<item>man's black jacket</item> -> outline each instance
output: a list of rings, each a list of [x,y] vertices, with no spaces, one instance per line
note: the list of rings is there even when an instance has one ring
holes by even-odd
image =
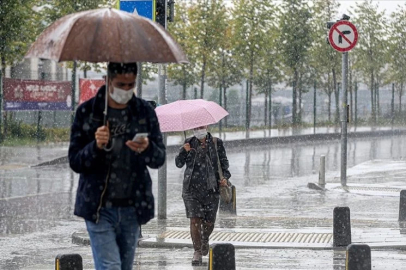
[[[98,222],[99,215],[99,211],[102,205],[102,197],[105,195],[110,175],[111,163],[111,153],[96,148],[95,133],[98,128],[103,125],[103,114],[105,103],[105,88],[103,85],[99,90],[95,97],[81,104],[77,109],[75,119],[72,126],[69,150],[69,163],[73,171],[80,174],[75,206],[74,214],[90,221]],[[149,146],[145,151],[140,154],[134,152],[124,144],[123,151],[131,151],[130,158],[128,165],[132,173],[128,176],[130,180],[135,182],[135,186],[132,199],[137,213],[139,223],[144,224],[154,217],[154,198],[152,192],[152,182],[147,167],[156,168],[164,164],[166,152],[155,111],[148,102],[134,96],[128,103],[129,118],[128,120],[129,126],[126,135],[126,140],[131,140],[136,133],[146,132],[149,133]]]

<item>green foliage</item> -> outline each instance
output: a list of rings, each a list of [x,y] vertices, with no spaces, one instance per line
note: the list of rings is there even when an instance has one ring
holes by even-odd
[[[398,91],[400,100],[404,92],[404,87],[406,84],[406,23],[406,5],[402,6],[398,6],[398,8],[392,15],[389,43],[388,57],[390,68],[387,73],[387,78],[386,83],[392,82],[396,84],[396,88]]]
[[[35,140],[51,142],[62,142],[69,141],[70,132],[70,128],[45,128],[41,126],[38,132],[37,125],[30,125],[26,124],[21,121],[17,122],[18,121],[11,121],[8,126],[8,130],[9,134],[8,133],[7,139],[20,139]]]
[[[196,64],[195,54],[193,52],[193,46],[190,45],[191,41],[189,37],[189,28],[190,26],[187,9],[188,9],[187,3],[185,0],[181,0],[176,2],[176,11],[175,15],[174,22],[168,24],[168,30],[171,34],[177,41],[183,49],[188,57],[189,64],[172,64],[168,66],[168,78],[173,81],[174,85],[181,85],[183,88],[184,95],[187,88],[191,86],[196,82],[197,78],[197,74],[195,70]]]
[[[333,70],[338,76],[341,72],[341,57],[340,53],[334,50],[326,41],[328,33],[326,25],[327,22],[336,21],[338,14],[339,3],[335,0],[326,0],[324,1],[316,1],[313,7],[313,12],[314,16],[312,21],[315,31],[313,31],[313,42],[310,51],[310,65],[314,68],[315,74],[314,74],[317,81],[318,88],[323,90],[327,95],[331,95],[334,91],[338,79],[333,80]]]
[[[226,20],[225,22],[226,10],[223,1],[215,1],[197,0],[193,5],[188,8],[188,14],[189,22],[188,33],[191,49],[189,52],[189,56],[196,60],[198,64],[196,68],[200,74],[200,85],[201,83],[200,92],[201,92],[200,97],[203,98],[204,94],[204,84],[206,80],[206,74],[208,71],[213,60],[213,51],[218,48],[219,44],[224,37],[224,33],[226,28]]]
[[[8,65],[12,65],[17,62],[21,61],[29,46],[34,40],[39,30],[39,26],[40,18],[39,14],[35,11],[34,6],[37,1],[31,0],[0,0],[0,51],[1,65],[3,69]]]

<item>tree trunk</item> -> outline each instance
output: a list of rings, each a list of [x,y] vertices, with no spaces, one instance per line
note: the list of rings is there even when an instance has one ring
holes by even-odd
[[[301,108],[302,102],[302,74],[300,74],[299,79],[299,88],[298,86],[299,94],[299,104],[297,104],[298,108],[298,123],[301,123],[302,121],[302,106]]]
[[[268,126],[267,125],[268,111],[268,87],[265,87],[265,97],[264,112],[264,127]]]
[[[375,120],[375,115],[374,98],[374,75],[373,71],[371,72],[370,85],[371,102],[372,118],[373,123],[374,125],[376,121]]]
[[[248,118],[248,128],[250,128],[251,124],[250,126],[252,115],[252,98],[253,80],[253,76],[254,70],[253,72],[254,66],[254,62],[253,51],[251,51],[250,71],[249,78],[250,76],[249,85],[249,102],[248,107],[249,105]]]
[[[328,120],[330,123],[331,119],[331,98],[332,92],[329,92],[328,97]]]
[[[340,112],[339,107],[340,109],[339,102],[339,90],[337,86],[337,79],[336,72],[335,68],[332,69],[333,79],[333,84],[335,96],[336,111],[335,114],[335,124],[338,124],[340,121]]]
[[[227,88],[224,88],[224,108],[227,112]],[[224,124],[227,129],[228,125],[227,121],[228,117],[225,117],[224,120]]]
[[[268,102],[269,106],[269,128],[272,128],[272,80],[273,79],[269,78],[270,79],[269,86],[269,104]]]
[[[296,90],[298,79],[298,74],[297,70],[294,70],[294,75],[292,89],[292,121],[293,125],[297,124],[297,94]]]
[[[183,86],[182,99],[185,100],[186,98],[187,86],[185,82],[184,81]]]
[[[402,81],[400,85],[399,98],[399,116],[402,111],[402,103],[403,87],[403,83]]]
[[[203,99],[204,99],[204,84],[205,80],[206,64],[206,59],[204,56],[203,61],[201,77],[201,87],[200,98]]]
[[[350,59],[349,66],[349,84],[348,82],[349,87],[348,88],[350,96],[350,104],[349,109],[350,107],[349,114],[351,115],[347,115],[351,122],[353,122],[353,83],[352,70],[351,61]]]
[[[379,83],[376,83],[375,94],[376,92],[376,107],[377,117],[379,120],[380,114],[380,103],[379,88]]]
[[[3,78],[5,78],[6,68],[6,64],[5,57],[3,56],[1,56],[1,67]]]
[[[7,113],[5,110],[3,114],[3,118],[4,119],[0,119],[0,121],[3,120],[4,125],[3,127],[3,131],[4,137],[2,138],[5,138],[7,134]],[[1,59],[1,65],[3,80],[6,76],[5,77],[6,66],[6,61],[4,56],[2,54]],[[0,93],[1,96],[0,105],[4,104],[4,89],[2,86],[2,93]],[[0,106],[0,111],[1,109],[4,106]],[[1,125],[0,127],[0,134],[1,132]],[[1,113],[0,116],[1,118]]]
[[[350,93],[349,91],[350,95],[350,110],[349,114],[350,112],[349,118],[350,116],[350,121],[353,122],[353,100],[352,83],[348,84],[350,85]]]
[[[355,109],[354,115],[355,113],[354,117],[355,125],[357,125],[358,117],[358,106],[357,102],[358,90],[358,86],[357,82],[355,82],[354,97],[354,103],[355,101],[354,107],[355,105],[354,111]]]

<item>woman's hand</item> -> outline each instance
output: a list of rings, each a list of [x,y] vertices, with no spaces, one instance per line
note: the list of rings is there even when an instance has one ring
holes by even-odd
[[[220,186],[224,186],[222,187],[227,186],[228,186],[228,182],[227,179],[223,178],[220,182]]]

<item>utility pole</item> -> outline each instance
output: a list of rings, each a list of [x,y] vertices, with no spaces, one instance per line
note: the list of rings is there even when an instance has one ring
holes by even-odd
[[[158,171],[158,220],[165,220],[167,217],[167,161],[163,165]],[[167,77],[165,64],[159,64],[159,84],[158,103],[161,105],[167,104],[166,89],[166,77]],[[166,30],[167,26],[167,0],[156,0],[156,22],[162,25]],[[167,143],[167,138],[166,134],[163,134],[163,139],[165,146]]]

